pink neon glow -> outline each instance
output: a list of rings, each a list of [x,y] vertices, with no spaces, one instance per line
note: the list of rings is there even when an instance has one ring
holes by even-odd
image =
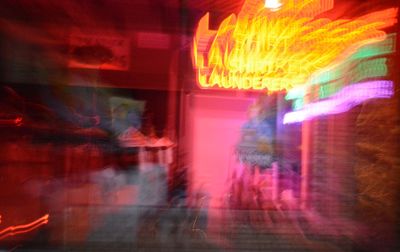
[[[191,191],[204,193],[210,197],[209,206],[218,208],[219,200],[227,190],[225,182],[228,180],[230,171],[234,168],[234,148],[240,137],[240,128],[247,121],[246,112],[249,106],[254,102],[254,98],[247,98],[239,99],[232,94],[226,94],[225,96],[195,95],[193,98],[191,110],[192,124],[191,128],[193,154],[192,152],[191,161],[192,166],[190,179]]]
[[[286,113],[282,122],[285,124],[300,122],[314,118],[314,117],[332,114],[336,114],[345,112],[367,100],[375,98],[390,98],[393,94],[393,81],[385,81],[372,81],[355,84],[345,87],[335,95],[328,99],[318,102],[305,105],[303,110]]]

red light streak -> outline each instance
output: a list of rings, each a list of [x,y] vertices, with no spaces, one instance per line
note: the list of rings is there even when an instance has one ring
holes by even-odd
[[[40,218],[27,224],[25,224],[13,226],[8,227],[0,231],[0,240],[1,240],[9,236],[13,236],[19,234],[30,232],[39,227],[48,223],[49,219],[49,214],[46,214]],[[1,214],[0,216],[0,224],[1,222]]]
[[[17,126],[17,127],[22,125],[23,123],[23,118],[22,116],[18,116],[14,117],[14,116],[10,118],[0,118],[0,126],[6,125]]]
[[[22,117],[17,117],[14,121],[14,122],[16,126],[21,126],[22,125],[22,121],[23,121]]]

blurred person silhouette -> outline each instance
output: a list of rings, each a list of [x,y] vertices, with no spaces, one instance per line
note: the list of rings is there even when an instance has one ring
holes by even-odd
[[[273,106],[274,98],[261,96],[248,108],[248,119],[241,128],[241,137],[239,142],[236,147],[236,152],[239,163],[243,168],[240,174],[236,174],[238,183],[236,195],[237,199],[236,201],[241,207],[248,208],[256,207],[260,208],[262,204],[261,199],[262,197],[260,187],[265,181],[261,180],[262,175],[268,170],[277,169],[276,159],[274,147],[275,143],[275,106]],[[272,183],[272,181],[267,181],[267,183]]]

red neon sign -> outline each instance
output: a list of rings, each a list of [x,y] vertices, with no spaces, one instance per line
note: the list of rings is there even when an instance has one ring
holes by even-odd
[[[343,61],[364,45],[384,40],[386,35],[381,29],[392,25],[397,22],[397,7],[371,13],[367,15],[353,19],[332,20],[325,18],[315,19],[315,16],[328,10],[333,7],[333,0],[290,0],[283,4],[278,1],[246,0],[238,15],[232,14],[221,23],[218,30],[209,30],[209,14],[204,15],[199,22],[194,39],[192,54],[197,76],[197,82],[201,88],[258,90],[271,92],[289,89],[306,84],[312,75],[326,71]]]

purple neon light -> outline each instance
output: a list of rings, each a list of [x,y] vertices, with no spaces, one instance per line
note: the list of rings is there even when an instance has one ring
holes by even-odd
[[[345,112],[367,100],[375,98],[390,98],[393,94],[393,82],[382,80],[380,81],[372,81],[353,84],[345,87],[339,92],[328,99],[321,101],[305,105],[302,110],[290,112],[284,115],[283,123],[286,124],[300,122],[314,118],[314,117],[332,114],[336,114]]]

